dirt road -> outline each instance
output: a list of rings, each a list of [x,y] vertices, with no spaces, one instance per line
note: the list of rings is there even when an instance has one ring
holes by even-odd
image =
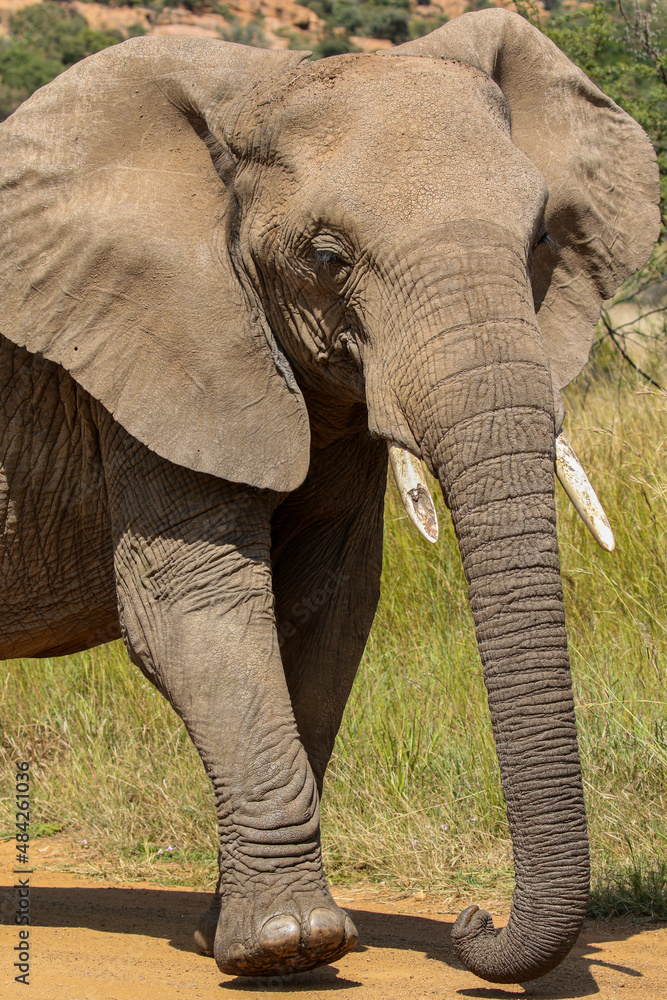
[[[333,991],[354,1000],[422,1000],[468,997],[492,1000],[524,996],[547,1000],[597,996],[603,1000],[667,1000],[667,926],[589,921],[574,951],[556,971],[526,987],[492,987],[463,970],[453,957],[448,937],[455,915],[439,911],[438,899],[388,901],[375,892],[344,890],[335,893],[339,903],[349,910],[361,934],[357,949],[332,966],[286,979],[277,977],[269,980],[234,979],[221,975],[212,959],[197,955],[192,939],[193,929],[208,900],[201,892],[139,884],[110,883],[44,870],[38,863],[30,878],[30,969],[28,986],[14,982],[20,928],[14,924],[17,897],[13,842],[0,844],[0,996],[5,1000],[183,1000],[190,997],[205,1000],[299,995],[300,1000],[325,1000]],[[32,845],[31,860],[47,861],[52,848]]]

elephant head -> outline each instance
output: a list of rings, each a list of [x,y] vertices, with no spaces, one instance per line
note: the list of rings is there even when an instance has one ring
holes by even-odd
[[[440,482],[459,540],[483,666],[514,848],[516,887],[509,925],[497,934],[487,912],[471,906],[457,919],[452,936],[458,957],[477,975],[498,982],[526,981],[553,968],[575,941],[586,910],[589,872],[586,827],[559,570],[554,501],[554,442],[564,415],[559,391],[586,363],[601,302],[647,259],[659,229],[655,156],[642,130],[525,20],[499,9],[461,16],[428,36],[382,55],[350,55],[302,64],[303,54],[266,52],[206,39],[136,39],[86,60],[32,98],[4,126],[10,164],[3,186],[2,334],[60,364],[136,438],[170,461],[210,475],[283,493],[297,489],[309,469],[310,405],[321,413],[340,399],[367,409],[369,433],[422,458]]]

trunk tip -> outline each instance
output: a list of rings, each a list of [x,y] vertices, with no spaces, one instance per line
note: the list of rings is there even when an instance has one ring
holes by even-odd
[[[485,911],[481,911],[479,905],[473,904],[462,911],[457,918],[451,932],[453,939],[462,936],[469,924],[474,914],[478,912],[485,914],[488,918],[489,914]]]
[[[494,937],[496,933],[491,915],[485,910],[474,904],[464,909],[458,916],[451,930],[451,937],[453,949],[457,957],[468,969],[483,978],[488,978],[478,970],[480,952],[485,950],[485,938]]]
[[[453,950],[458,960],[473,974],[486,981],[505,984],[521,984],[545,975],[561,962],[575,941],[583,919],[583,914],[575,932],[553,946],[553,941],[546,939],[542,942],[527,939],[520,945],[520,936],[510,930],[511,919],[507,927],[496,930],[491,915],[474,904],[461,911],[452,928],[451,938]]]

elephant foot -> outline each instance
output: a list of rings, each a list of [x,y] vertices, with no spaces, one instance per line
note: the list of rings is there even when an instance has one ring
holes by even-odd
[[[216,933],[221,907],[221,897],[216,893],[209,909],[201,918],[197,929],[194,934],[195,943],[198,949],[201,953],[210,957],[214,957],[214,945]]]
[[[307,907],[293,899],[280,913],[282,907],[274,903],[269,914],[262,919],[260,913],[249,914],[250,903],[246,904],[244,913],[238,923],[231,911],[238,903],[226,905],[221,911],[221,899],[215,896],[211,907],[203,917],[195,934],[195,941],[201,952],[214,956],[221,971],[227,975],[244,976],[264,976],[304,971],[339,959],[357,944],[358,933],[350,917],[338,907],[327,893],[324,899],[317,900],[318,905]]]

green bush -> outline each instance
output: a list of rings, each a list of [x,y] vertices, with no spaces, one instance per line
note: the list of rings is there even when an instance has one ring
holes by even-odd
[[[48,0],[23,9],[12,17],[10,37],[0,43],[0,121],[12,113],[21,102],[64,70],[85,57],[120,41],[123,37],[118,33],[113,34],[93,31],[82,16],[64,9],[57,3]]]
[[[63,70],[63,65],[60,60],[52,58],[31,48],[22,41],[4,43],[0,51],[0,77],[4,85],[17,91],[26,91],[26,96],[47,83]]]
[[[377,38],[388,39],[397,44],[427,33],[442,25],[448,19],[412,15],[409,0],[303,0],[301,1],[325,21],[330,44],[317,46],[316,56],[341,54],[352,49],[342,47],[342,43],[334,44],[333,39],[340,39],[341,35],[335,30],[343,28],[347,36],[354,35]]]
[[[408,10],[397,6],[380,6],[367,8],[363,31],[367,36],[391,40],[395,44],[400,44],[408,40],[409,34],[409,28],[410,14]]]
[[[113,36],[91,30],[86,21],[81,15],[68,11],[52,0],[27,7],[12,17],[11,26],[12,35],[23,42],[26,46],[60,62],[65,66],[71,65],[88,55],[105,48],[121,39],[120,33]]]
[[[348,36],[335,35],[331,32],[327,32],[313,49],[313,57],[317,59],[346,54],[355,50]]]
[[[349,34],[370,37],[385,38],[397,43],[405,42],[409,36],[410,13],[408,0],[395,0],[391,3],[377,2],[372,3],[354,2],[354,0],[339,0],[332,5],[330,16],[332,22],[339,26],[344,27]]]
[[[231,25],[228,30],[224,32],[223,37],[226,41],[258,47],[264,48],[268,47],[267,42],[262,30],[262,24],[261,20],[256,19],[243,26],[235,16],[227,15]]]

